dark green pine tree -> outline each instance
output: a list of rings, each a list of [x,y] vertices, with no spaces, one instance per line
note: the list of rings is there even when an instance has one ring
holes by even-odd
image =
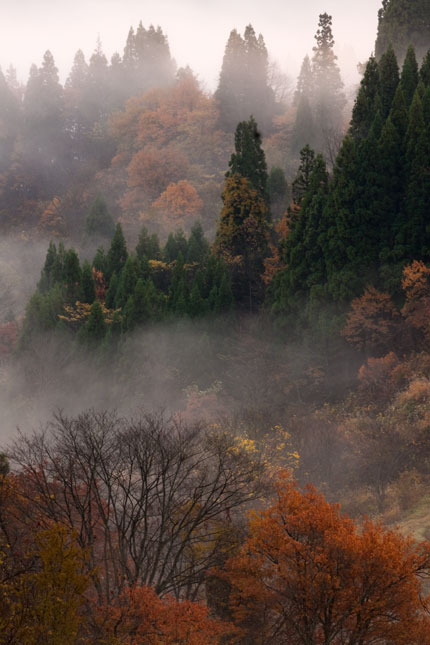
[[[234,299],[231,286],[231,283],[227,269],[224,266],[224,270],[222,274],[221,280],[219,284],[215,301],[215,313],[225,313],[231,310],[234,302]]]
[[[313,148],[312,150],[308,144],[300,152],[300,162],[296,177],[292,184],[292,193],[293,203],[298,206],[299,206],[310,185],[310,178],[315,162],[315,154]]]
[[[128,257],[119,276],[118,286],[115,299],[115,307],[120,308],[124,307],[130,295],[132,296],[139,278],[139,263],[134,257]]]
[[[420,70],[419,74],[420,78],[426,87],[430,86],[430,50],[429,50],[423,60]]]
[[[80,332],[79,337],[81,341],[90,346],[94,346],[100,343],[104,338],[106,334],[107,328],[100,302],[96,299],[91,306],[90,315],[87,322]]]
[[[416,259],[430,262],[430,120],[423,115],[430,113],[430,88],[426,89],[422,105],[418,90],[415,94],[410,111],[407,138],[407,172],[406,195],[406,216],[404,222],[405,255],[408,260]]]
[[[307,191],[300,199],[300,206],[291,222],[290,232],[282,246],[282,255],[286,268],[277,274],[272,285],[269,298],[274,312],[281,313],[289,313],[293,311],[299,311],[303,306],[303,302],[309,297],[311,289],[315,289],[316,285],[325,283],[325,269],[323,252],[321,247],[320,238],[323,232],[321,227],[323,211],[327,197],[328,185],[328,175],[325,161],[321,154],[312,159]]]
[[[314,121],[311,105],[308,98],[306,96],[302,96],[299,101],[297,109],[296,117],[292,134],[291,146],[293,154],[297,154],[305,145],[313,146],[317,145],[317,141],[316,136],[317,126]]]
[[[116,272],[119,276],[128,256],[126,244],[121,225],[117,223],[110,247],[107,256],[106,278],[109,280],[113,273]]]
[[[193,284],[190,295],[188,312],[191,318],[195,318],[201,316],[206,312],[205,303],[202,297],[200,289],[200,281],[194,279]]]
[[[378,183],[384,198],[380,203],[380,209],[379,218],[381,234],[380,241],[380,257],[383,263],[401,260],[402,251],[399,233],[403,229],[404,213],[405,161],[405,138],[408,120],[407,112],[401,86],[398,86],[389,116],[383,127],[379,144],[379,150],[380,170]]]
[[[210,245],[205,237],[201,223],[199,222],[193,225],[190,236],[188,240],[186,260],[187,264],[197,263],[202,264],[208,256],[210,251]]]
[[[235,28],[230,34],[226,45],[218,86],[215,94],[215,98],[219,108],[219,123],[222,128],[227,131],[233,130],[237,123],[247,116],[244,114],[245,104],[246,54],[245,41]]]
[[[50,241],[48,249],[46,256],[45,263],[41,273],[41,278],[38,284],[38,288],[43,294],[47,291],[54,285],[55,281],[55,271],[57,259],[57,251],[55,243],[52,241]]]
[[[115,227],[113,220],[106,203],[102,196],[98,195],[93,202],[88,215],[85,221],[85,237],[94,237],[98,238],[103,237],[110,238],[114,235]]]
[[[115,309],[116,298],[118,289],[118,277],[115,271],[110,280],[106,295],[106,307],[110,309]]]
[[[165,262],[170,263],[176,260],[177,256],[178,258],[179,250],[178,245],[176,241],[173,233],[170,233],[163,249],[163,258]]]
[[[96,254],[93,260],[93,264],[92,265],[96,271],[100,271],[105,276],[107,272],[107,260],[105,252],[103,247],[99,246],[97,250]]]
[[[378,60],[392,43],[399,60],[403,60],[411,43],[414,47],[418,57],[422,58],[430,47],[430,5],[429,0],[382,0],[382,7],[378,13],[378,32],[375,49]]]
[[[95,291],[94,282],[91,269],[89,262],[85,260],[82,267],[81,284],[81,289],[80,298],[81,302],[91,304],[95,301]]]
[[[355,140],[360,140],[368,136],[377,110],[379,107],[378,93],[379,95],[379,75],[378,64],[373,56],[369,58],[365,71],[354,105],[350,124],[349,133]]]
[[[138,243],[136,247],[136,254],[139,259],[146,257],[147,260],[159,260],[161,256],[159,240],[156,234],[149,235],[147,228],[143,226],[140,233]]]
[[[68,302],[74,302],[79,298],[81,286],[81,270],[78,255],[74,249],[69,249],[66,253],[64,259],[64,263],[63,278],[66,289],[66,298]]]
[[[226,173],[226,177],[231,177],[235,175],[240,175],[248,180],[258,193],[258,195],[268,202],[268,196],[267,185],[268,177],[266,161],[264,152],[261,146],[261,137],[255,119],[251,116],[249,120],[240,122],[237,126],[235,134],[235,151],[232,155],[229,164],[230,170]]]
[[[419,77],[418,66],[415,54],[415,50],[411,44],[407,51],[402,70],[400,83],[402,88],[407,107],[409,107],[412,101],[418,83]]]
[[[188,291],[184,266],[184,261],[182,253],[180,252],[176,260],[172,275],[169,298],[169,308],[172,313],[180,317],[182,317],[186,315],[188,311]]]
[[[379,63],[379,91],[381,115],[383,119],[387,118],[399,83],[399,69],[394,49],[390,46],[382,57]]]
[[[345,138],[337,159],[325,214],[326,228],[323,245],[328,277],[328,289],[331,296],[335,301],[346,301],[362,292],[363,286],[378,275],[381,227],[380,222],[380,213],[373,211],[369,189],[371,179],[375,180],[373,164],[378,160],[374,157],[368,158],[371,152],[374,156],[378,145],[373,132],[368,138],[358,143],[351,137]],[[377,164],[377,174],[381,170]],[[331,218],[333,226],[328,226]],[[373,146],[369,145],[373,140]]]

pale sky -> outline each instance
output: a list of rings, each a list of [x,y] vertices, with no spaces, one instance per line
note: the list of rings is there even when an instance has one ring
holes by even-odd
[[[168,37],[171,51],[179,66],[189,65],[210,90],[216,86],[226,42],[230,31],[236,27],[242,34],[247,23],[252,24],[257,33],[262,32],[271,57],[277,60],[283,70],[295,79],[302,59],[307,53],[312,54],[313,39],[320,13],[327,12],[333,16],[333,30],[336,42],[336,50],[345,73],[352,74],[357,62],[366,60],[373,49],[376,35],[377,16],[382,0],[363,0],[359,3],[344,0],[210,0],[0,0],[0,23],[2,27],[0,41],[0,65],[4,70],[11,63],[16,66],[20,80],[26,81],[31,63],[40,65],[44,52],[49,48],[53,54],[63,81],[69,72],[76,50],[82,48],[88,61],[99,35],[108,60],[115,51],[122,53],[129,27],[142,20],[144,26],[159,25]]]

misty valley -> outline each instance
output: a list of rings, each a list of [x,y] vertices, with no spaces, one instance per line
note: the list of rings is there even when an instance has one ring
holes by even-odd
[[[132,25],[120,51],[107,60],[100,38],[88,61],[80,48],[63,82],[50,49],[22,84],[13,65],[0,73],[0,643],[15,645],[226,645],[430,645],[430,0],[381,0],[374,51],[359,66],[360,82],[346,85],[336,51],[336,17],[322,12],[308,28],[315,38],[295,83],[269,55],[270,46],[251,24],[229,33],[215,91],[210,92],[190,67],[178,67],[162,27]]]

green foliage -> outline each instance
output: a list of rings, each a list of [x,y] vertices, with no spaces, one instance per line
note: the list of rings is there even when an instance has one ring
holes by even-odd
[[[253,114],[265,132],[269,131],[274,113],[274,94],[269,84],[268,77],[268,55],[262,34],[257,37],[252,25],[247,25],[243,38],[236,30],[231,31],[225,50],[219,82],[215,95],[219,110],[219,124],[225,131],[232,131],[238,123]]]
[[[150,236],[146,228],[147,227],[142,227],[139,237],[138,243],[136,247],[136,254],[139,259],[145,257],[149,260],[152,259],[156,260],[160,259],[161,252],[160,251],[160,246],[158,237],[155,233]]]
[[[79,333],[79,339],[84,343],[90,346],[93,346],[101,342],[106,335],[107,327],[104,317],[102,308],[99,301],[95,300],[91,307],[90,315],[84,327],[82,327]]]
[[[229,164],[230,170],[226,173],[226,177],[230,177],[234,175],[239,175],[249,180],[250,183],[257,192],[259,196],[268,201],[267,185],[268,181],[268,177],[266,161],[264,152],[261,146],[261,136],[258,130],[256,120],[251,116],[249,120],[240,122],[237,126],[235,133],[235,151],[232,155]]]
[[[84,232],[86,237],[101,237],[112,238],[115,231],[114,221],[109,211],[106,203],[102,196],[98,195],[92,204],[85,222],[85,227]]]
[[[122,269],[126,262],[128,256],[126,244],[121,225],[117,223],[110,247],[107,256],[106,276],[109,280],[112,275],[115,271],[119,276]]]
[[[91,268],[89,262],[85,260],[82,267],[81,282],[81,291],[80,300],[85,303],[92,304],[95,299],[95,291],[93,278]]]
[[[429,0],[383,0],[382,7],[378,13],[378,32],[375,47],[375,52],[378,59],[383,55],[390,45],[394,46],[397,57],[402,61],[405,57],[409,46],[413,45],[417,53],[418,59],[422,58],[430,47],[430,7]]]

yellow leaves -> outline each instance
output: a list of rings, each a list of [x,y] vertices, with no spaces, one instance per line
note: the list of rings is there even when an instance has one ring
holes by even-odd
[[[64,307],[65,315],[58,315],[59,318],[72,326],[79,326],[85,324],[89,317],[91,312],[91,305],[87,303],[82,303],[78,301],[73,305],[65,305]],[[111,324],[120,315],[121,309],[108,309],[101,301],[100,305],[106,324]]]

